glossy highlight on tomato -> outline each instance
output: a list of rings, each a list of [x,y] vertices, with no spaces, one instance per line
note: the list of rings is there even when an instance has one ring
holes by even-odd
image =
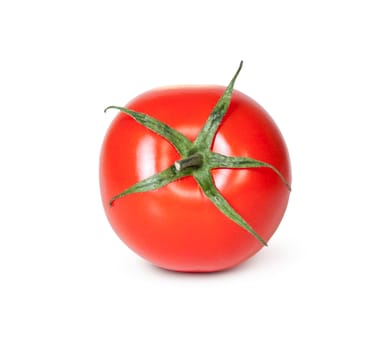
[[[290,195],[288,187],[291,182],[291,170],[289,156],[285,142],[279,129],[267,112],[251,98],[237,90],[233,90],[230,103],[210,147],[211,151],[225,156],[246,157],[270,164],[278,173],[269,167],[233,168],[222,167],[209,170],[214,184],[226,202],[259,234],[261,241],[222,212],[208,197],[191,172],[197,172],[188,167],[189,174],[156,189],[128,194],[110,203],[111,199],[126,189],[165,170],[183,158],[175,147],[162,136],[137,122],[121,110],[110,125],[103,142],[100,159],[100,185],[103,204],[108,219],[115,232],[134,252],[159,267],[177,271],[206,272],[224,270],[239,264],[257,253],[273,235],[284,215]],[[178,131],[194,143],[215,106],[225,91],[225,87],[215,86],[182,86],[150,90],[136,97],[125,106],[129,110],[136,111],[151,116]],[[208,161],[208,154],[200,152],[203,160],[199,166]],[[283,183],[284,178],[288,186]]]

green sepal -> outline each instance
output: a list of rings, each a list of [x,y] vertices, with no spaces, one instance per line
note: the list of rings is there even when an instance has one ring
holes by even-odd
[[[291,191],[291,187],[284,177],[280,172],[280,171],[270,164],[265,162],[246,157],[239,157],[227,156],[220,154],[211,152],[208,156],[208,164],[210,168],[235,168],[233,169],[240,168],[258,168],[265,167],[270,169],[276,173],[281,180],[285,185],[289,191]]]
[[[214,183],[213,178],[209,170],[203,169],[197,171],[193,173],[193,175],[203,192],[214,205],[226,216],[240,226],[246,230],[251,234],[261,243],[266,246],[268,245],[247,222],[235,211],[222,195],[216,187]]]
[[[197,137],[195,141],[195,145],[199,148],[204,149],[210,149],[214,138],[217,131],[229,107],[235,82],[242,68],[243,61],[241,61],[238,69],[234,76],[225,90],[223,94],[218,101],[211,112],[206,122]]]
[[[109,203],[111,207],[115,200],[119,199],[127,195],[134,194],[132,193],[146,192],[158,189],[170,183],[179,179],[190,175],[193,170],[189,168],[181,171],[177,171],[175,165],[173,165],[168,168],[141,181],[135,184],[118,194],[111,198]]]
[[[132,117],[136,121],[147,128],[159,135],[163,137],[173,145],[182,157],[187,156],[189,149],[193,147],[192,143],[188,138],[178,131],[166,124],[146,114],[138,112],[122,107],[112,105],[106,108],[104,112],[110,109],[116,109]]]

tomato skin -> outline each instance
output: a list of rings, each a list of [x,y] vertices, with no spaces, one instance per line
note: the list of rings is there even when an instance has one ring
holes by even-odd
[[[115,202],[113,206],[108,205],[110,198],[137,182],[166,168],[180,158],[175,148],[162,137],[145,128],[123,113],[119,113],[110,126],[104,140],[100,158],[100,186],[104,208],[108,219],[115,232],[132,250],[155,265],[171,270],[197,272],[216,271],[230,268],[244,261],[259,251],[263,246],[255,237],[223,215],[202,192],[193,177],[187,177],[153,191],[128,195]],[[277,168],[291,184],[291,174],[289,155],[283,138],[278,128],[266,111],[250,98],[234,89],[231,104],[215,138],[212,150],[221,154],[248,157],[266,162]],[[217,187],[231,205],[259,234],[267,242],[277,228],[285,212],[289,197],[289,191],[277,175],[268,168],[249,169],[219,169],[211,171]],[[164,122],[181,132],[193,141],[206,121],[213,107],[224,91],[224,87],[212,86],[164,88],[148,91],[136,97],[126,107],[149,115]]]

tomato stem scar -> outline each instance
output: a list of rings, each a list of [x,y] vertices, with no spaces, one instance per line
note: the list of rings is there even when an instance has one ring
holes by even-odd
[[[203,158],[202,154],[198,153],[196,153],[186,158],[177,161],[174,163],[176,171],[180,171],[187,168],[192,167],[198,168],[202,166],[203,162]]]

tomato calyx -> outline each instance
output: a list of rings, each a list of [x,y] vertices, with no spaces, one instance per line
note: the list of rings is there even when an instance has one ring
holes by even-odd
[[[222,168],[235,169],[259,168],[264,167],[268,168],[275,172],[290,192],[290,186],[282,174],[272,165],[262,161],[246,157],[228,156],[213,152],[211,149],[214,138],[230,104],[235,81],[243,65],[242,60],[237,71],[214,107],[194,142],[190,141],[186,136],[164,123],[146,114],[122,107],[110,106],[104,110],[116,109],[131,117],[137,122],[165,139],[175,147],[181,158],[168,168],[133,185],[111,198],[109,203],[111,207],[116,200],[134,193],[152,191],[160,188],[184,177],[193,176],[205,195],[218,208],[221,213],[253,235],[261,244],[267,246],[265,241],[230,205],[216,187],[211,173],[212,169]]]

